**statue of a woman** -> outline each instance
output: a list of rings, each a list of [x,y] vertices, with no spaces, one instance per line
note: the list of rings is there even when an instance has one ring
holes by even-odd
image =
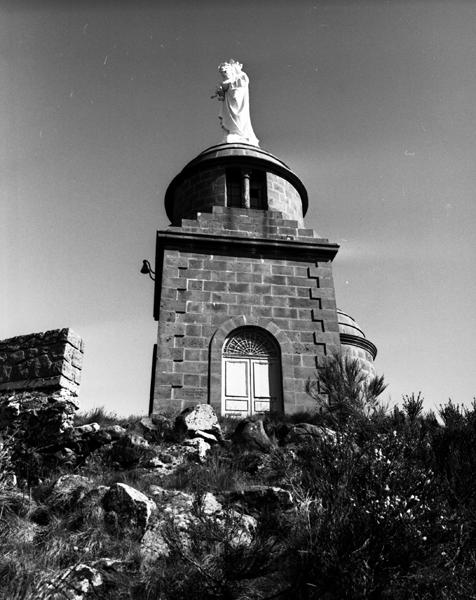
[[[249,78],[242,70],[242,64],[230,58],[230,61],[221,63],[218,68],[223,80],[220,86],[219,85],[214,96],[220,100],[219,120],[222,128],[225,132],[223,143],[243,142],[258,146],[259,142],[255,135],[251,124],[249,108]]]

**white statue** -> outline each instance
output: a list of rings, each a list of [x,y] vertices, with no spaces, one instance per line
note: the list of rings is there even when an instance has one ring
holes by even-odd
[[[249,108],[249,78],[242,70],[242,64],[232,59],[227,62],[224,62],[219,65],[218,69],[223,79],[222,83],[217,87],[215,95],[211,98],[218,98],[220,102],[219,118],[221,127],[225,132],[223,143],[243,142],[258,146],[259,142],[255,135],[251,124]]]

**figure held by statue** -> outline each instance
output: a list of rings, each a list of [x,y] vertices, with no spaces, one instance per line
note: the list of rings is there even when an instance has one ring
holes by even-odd
[[[224,62],[219,65],[218,69],[223,79],[222,83],[217,87],[216,92],[213,98],[217,98],[220,102],[219,118],[221,127],[225,131],[223,142],[227,143],[242,142],[257,146],[259,146],[259,141],[254,133],[251,123],[249,105],[249,78],[242,70],[242,64],[231,58],[228,62]]]

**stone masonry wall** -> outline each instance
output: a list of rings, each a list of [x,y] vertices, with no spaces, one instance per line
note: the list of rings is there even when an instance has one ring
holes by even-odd
[[[0,341],[0,391],[43,390],[68,390],[74,395],[78,394],[80,382],[84,347],[82,339],[70,329],[66,328],[10,338]]]
[[[304,227],[303,222],[302,200],[297,190],[286,180],[273,173],[267,172],[267,184],[268,206],[269,210],[275,210],[285,214],[287,219],[296,220],[300,227]]]
[[[198,172],[184,180],[175,192],[174,207],[174,215],[173,224],[179,224],[182,217],[187,218],[195,218],[198,212],[211,212],[213,205],[224,205],[226,197],[226,185],[225,172],[224,168],[212,168]]]
[[[220,411],[221,383],[221,342],[215,350],[213,341],[219,331],[227,331],[245,324],[263,327],[275,336],[281,348],[283,372],[283,395],[285,412],[293,412],[312,407],[314,402],[305,391],[308,378],[315,378],[320,357],[329,354],[340,347],[331,263],[279,258],[220,255],[219,243],[215,254],[165,249],[161,284],[161,295],[158,338],[158,356],[155,375],[154,412],[168,408],[180,409],[198,402],[209,402]],[[214,207],[213,213],[199,214],[197,220],[184,220],[180,228],[170,227],[170,231],[256,238],[262,236],[274,240],[294,240],[325,242],[316,238],[312,229],[301,228],[298,222],[286,219],[278,212]]]
[[[356,359],[361,369],[365,374],[367,378],[374,378],[376,375],[376,371],[372,355],[367,351],[361,348],[348,344],[341,343],[343,344],[341,346],[343,355],[347,356],[352,359]]]
[[[213,167],[190,175],[180,183],[175,192],[174,200],[173,225],[180,225],[181,218],[195,219],[200,212],[212,212],[212,206],[226,206],[226,173],[224,167]],[[268,209],[280,212],[288,219],[297,221],[300,228],[304,227],[303,222],[302,201],[298,191],[285,179],[271,172],[266,172]]]

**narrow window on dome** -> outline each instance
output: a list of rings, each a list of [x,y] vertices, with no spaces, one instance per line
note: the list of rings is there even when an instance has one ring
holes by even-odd
[[[242,175],[240,169],[226,169],[226,190],[227,194],[226,205],[229,207],[242,207],[243,204],[242,199],[243,194],[242,187]]]
[[[252,171],[250,179],[250,208],[256,209],[267,210],[266,178],[266,173],[263,171]]]

